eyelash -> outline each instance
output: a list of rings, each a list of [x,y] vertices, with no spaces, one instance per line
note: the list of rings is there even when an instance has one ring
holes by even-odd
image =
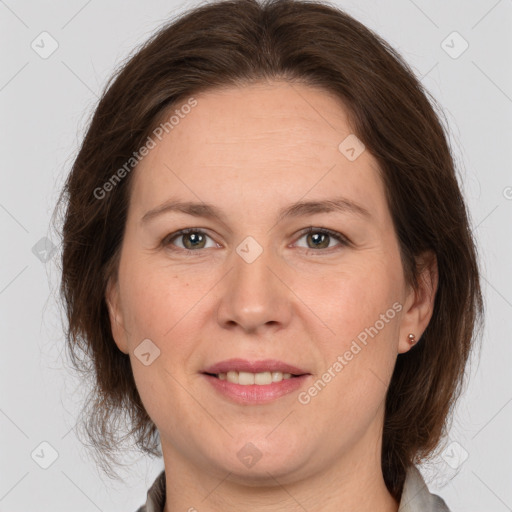
[[[300,233],[299,239],[306,235],[313,233],[317,233],[327,235],[339,241],[341,246],[350,246],[350,241],[345,236],[338,232],[325,228],[308,227]],[[162,240],[160,246],[168,248],[172,240],[176,239],[180,236],[192,233],[198,233],[203,234],[209,237],[209,235],[200,229],[196,228],[186,228],[167,235]],[[174,248],[169,250],[185,253],[185,255],[196,255],[201,250],[192,250],[180,248]],[[322,252],[326,252],[330,254],[334,248],[320,250],[318,249],[305,249],[308,255],[313,253],[317,255]]]

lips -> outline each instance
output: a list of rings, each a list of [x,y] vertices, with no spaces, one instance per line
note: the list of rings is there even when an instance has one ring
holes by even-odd
[[[280,372],[284,374],[289,373],[295,376],[310,374],[306,370],[279,360],[269,360],[251,361],[238,358],[234,358],[219,362],[203,370],[203,373],[214,375],[231,371],[242,372],[246,372],[255,374],[267,372]]]

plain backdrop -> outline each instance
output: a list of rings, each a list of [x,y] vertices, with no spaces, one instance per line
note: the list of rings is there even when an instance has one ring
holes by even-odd
[[[59,243],[48,227],[55,202],[101,90],[116,66],[165,22],[198,2],[111,0],[76,0],[30,1],[0,0],[0,33],[2,53],[0,72],[1,155],[0,222],[1,256],[0,276],[1,346],[0,369],[0,512],[92,511],[131,512],[145,501],[147,490],[163,466],[162,461],[127,455],[127,468],[122,484],[103,476],[73,430],[86,388],[67,363],[60,313],[55,300],[58,283]],[[336,4],[382,36],[404,56],[422,82],[442,106],[449,123],[450,137],[479,250],[486,309],[481,358],[472,360],[470,382],[458,405],[444,453],[420,468],[432,492],[443,497],[454,512],[504,512],[512,509],[512,383],[510,367],[512,319],[512,121],[512,0],[451,1],[399,0],[388,2],[373,0],[339,0]]]

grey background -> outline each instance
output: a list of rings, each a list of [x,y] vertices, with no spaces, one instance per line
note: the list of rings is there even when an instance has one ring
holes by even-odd
[[[101,474],[72,429],[86,388],[68,368],[59,310],[55,301],[58,279],[59,246],[52,252],[50,243],[59,243],[48,227],[52,209],[100,91],[116,66],[168,19],[198,2],[83,0],[40,2],[0,1],[0,32],[2,55],[0,74],[1,143],[0,236],[1,241],[0,296],[2,355],[0,359],[0,511],[133,511],[145,501],[146,491],[164,464],[128,454],[124,483],[113,482]],[[512,251],[512,143],[511,0],[451,1],[398,0],[393,2],[338,0],[337,4],[385,38],[406,58],[426,87],[441,104],[448,118],[451,142],[458,164],[479,248],[487,313],[480,360],[473,359],[471,381],[458,405],[444,453],[420,468],[431,490],[442,496],[453,511],[503,512],[512,509],[512,387],[511,383]],[[46,30],[58,44],[56,52],[44,59],[30,45],[39,45],[39,52],[51,50],[52,39],[39,35]],[[58,457],[46,470],[40,466],[52,462],[52,449]]]

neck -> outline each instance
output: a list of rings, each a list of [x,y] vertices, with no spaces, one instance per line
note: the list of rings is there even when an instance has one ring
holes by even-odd
[[[249,477],[190,462],[189,458],[162,443],[166,471],[166,504],[163,512],[187,511],[192,512],[236,512],[243,510],[250,512],[274,512],[277,508],[282,512],[295,512],[301,509],[310,512],[384,512],[398,512],[399,505],[387,489],[382,473],[380,457],[381,453],[381,437],[376,445],[374,433],[369,431],[346,456],[337,457],[334,464],[322,467],[321,471],[306,471],[302,468],[295,473],[271,474],[268,470]]]

